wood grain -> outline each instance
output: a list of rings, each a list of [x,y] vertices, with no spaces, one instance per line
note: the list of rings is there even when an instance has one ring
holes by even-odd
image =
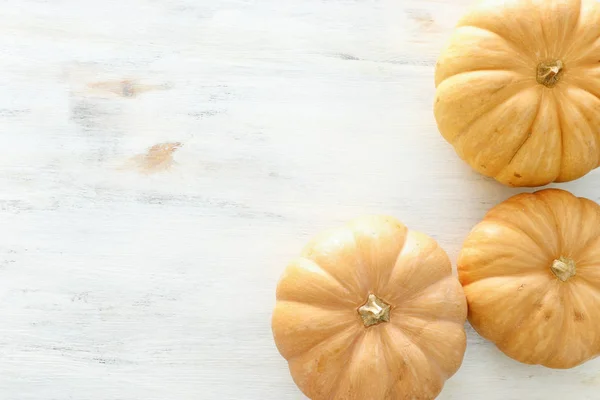
[[[285,265],[314,233],[365,213],[386,213],[398,217],[411,228],[433,235],[455,260],[465,235],[491,206],[518,192],[478,176],[462,163],[438,134],[432,114],[433,70],[438,52],[469,0],[258,0],[54,0],[3,0],[0,16],[0,137],[0,218],[3,226],[0,253],[0,400],[143,400],[302,399],[274,345],[270,329],[275,285]],[[600,359],[570,371],[555,371],[513,363],[470,330],[467,356],[460,372],[448,382],[440,399],[598,399]],[[600,201],[600,170],[562,188]],[[146,160],[152,147],[180,143],[150,174],[130,160]]]

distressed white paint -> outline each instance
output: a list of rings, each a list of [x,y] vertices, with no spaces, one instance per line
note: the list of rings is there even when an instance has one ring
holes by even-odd
[[[433,68],[437,53],[469,0],[102,0],[3,0],[0,16],[0,152],[0,400],[93,400],[302,399],[274,346],[269,327],[276,282],[284,267],[313,233],[365,213],[389,213],[400,218],[410,227],[433,235],[455,260],[464,236],[488,208],[520,190],[505,188],[470,171],[439,136],[432,116]],[[447,384],[440,399],[597,399],[600,388],[600,359],[570,371],[554,371],[513,362],[469,330],[469,344],[463,368]],[[167,172],[145,175],[123,166],[130,158],[161,142],[183,142],[175,157],[177,163]],[[563,188],[600,201],[600,170]],[[119,82],[127,78],[155,88],[132,96]]]

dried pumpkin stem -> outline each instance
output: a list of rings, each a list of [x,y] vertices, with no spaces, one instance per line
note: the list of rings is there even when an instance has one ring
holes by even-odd
[[[572,277],[576,275],[576,266],[575,262],[571,259],[565,257],[561,257],[557,260],[555,260],[550,268],[556,277],[563,282],[565,282]]]
[[[564,68],[562,61],[558,60],[548,62],[544,62],[540,63],[537,67],[537,82],[549,88],[554,87],[559,81],[562,75]]]
[[[390,322],[390,305],[386,303],[382,300],[373,294],[370,294],[365,304],[357,309],[358,313],[362,319],[365,327],[376,325],[383,322]]]

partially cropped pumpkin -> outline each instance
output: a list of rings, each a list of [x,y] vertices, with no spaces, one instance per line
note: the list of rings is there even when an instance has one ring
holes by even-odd
[[[600,165],[600,0],[485,0],[461,19],[447,46],[438,59],[435,73],[436,91],[434,111],[439,130],[445,139],[453,145],[459,156],[480,173],[512,186],[540,186],[555,181],[563,182],[577,179]]]
[[[466,303],[460,283],[452,274],[450,262],[445,252],[428,236],[409,230],[394,218],[376,216],[357,219],[344,227],[326,232],[314,239],[303,251],[301,257],[290,263],[277,287],[277,301],[272,320],[272,327],[277,348],[288,362],[293,379],[306,396],[314,400],[434,399],[441,390],[445,380],[454,374],[462,363],[466,344],[464,325],[466,318]]]
[[[592,201],[574,196],[567,191],[549,189],[530,194],[519,194],[493,208],[469,235],[459,256],[458,273],[469,303],[469,320],[476,331],[496,344],[501,351],[520,362],[562,369],[576,366],[600,354],[600,206]]]

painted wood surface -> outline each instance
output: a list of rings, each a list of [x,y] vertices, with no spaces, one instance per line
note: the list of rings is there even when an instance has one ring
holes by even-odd
[[[387,213],[436,238],[455,261],[464,236],[490,207],[521,190],[505,188],[472,172],[438,134],[432,114],[434,64],[441,47],[470,0],[103,0],[2,0],[0,16],[0,133],[2,140],[0,163],[0,400],[142,400],[302,399],[272,341],[270,322],[275,285],[286,264],[314,233],[366,213]],[[469,329],[468,351],[462,369],[447,384],[440,399],[599,399],[600,359],[566,372],[522,365],[507,358]],[[600,201],[600,170],[574,183],[559,186]]]

